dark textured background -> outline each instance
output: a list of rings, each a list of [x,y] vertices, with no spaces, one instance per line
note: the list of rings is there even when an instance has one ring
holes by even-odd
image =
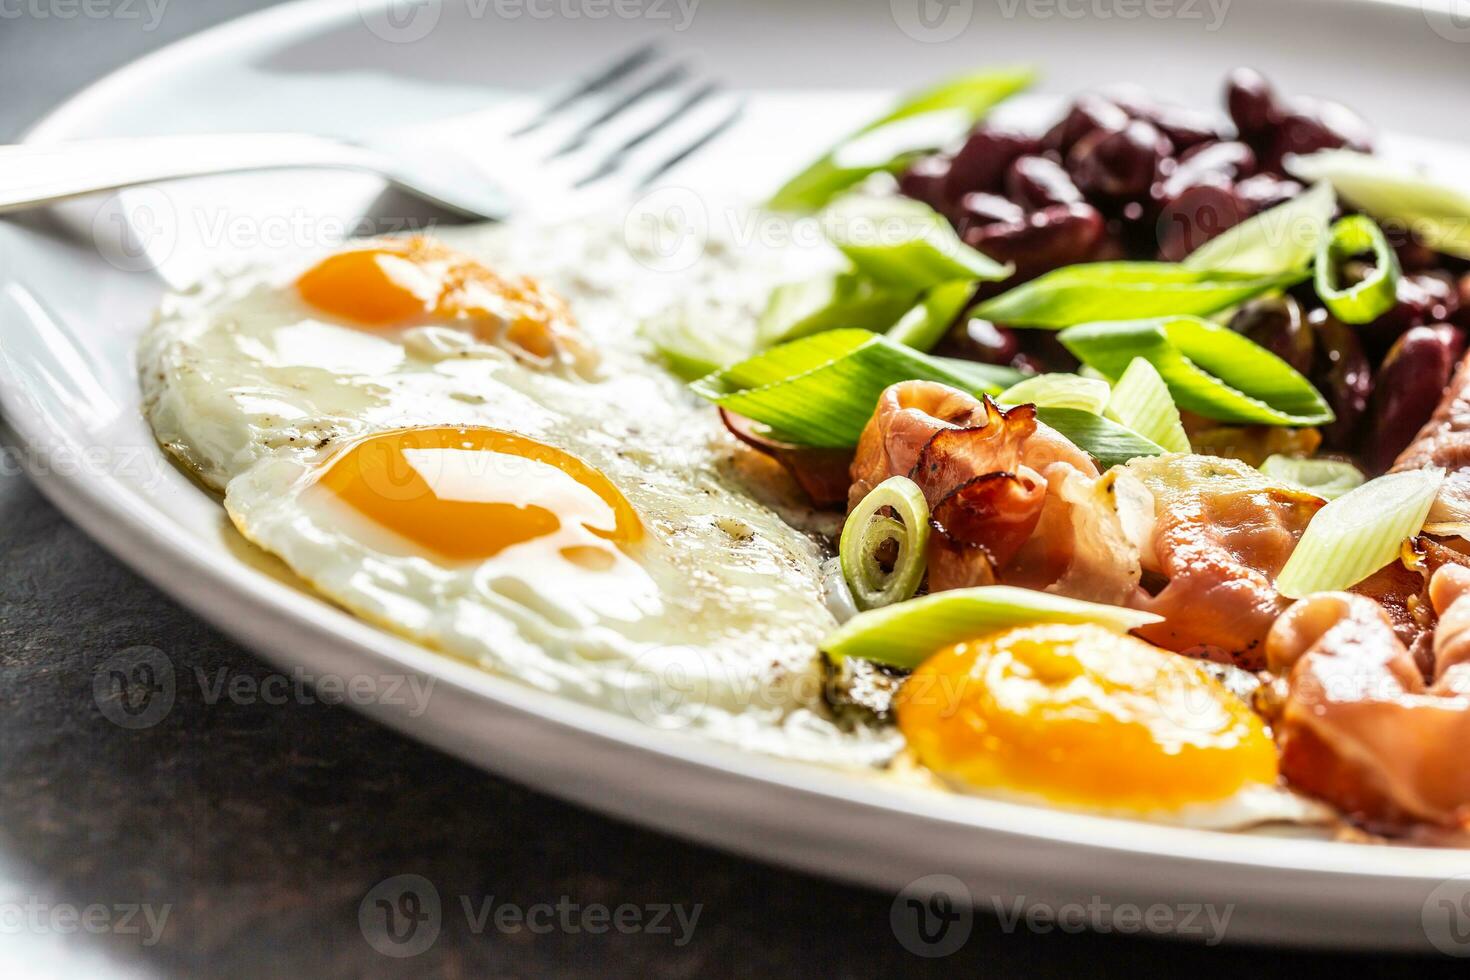
[[[962,951],[938,961],[913,957],[898,944],[889,925],[890,895],[844,887],[735,858],[618,823],[496,779],[387,731],[338,706],[206,704],[197,684],[180,683],[177,703],[162,724],[128,731],[102,718],[92,695],[93,668],[123,648],[143,644],[163,649],[181,671],[266,677],[265,665],[142,582],[61,518],[13,466],[5,466],[0,488],[0,902],[147,903],[173,906],[161,943],[145,948],[135,936],[38,934],[0,924],[0,974],[100,975],[99,961],[122,973],[245,976],[505,975],[712,976],[753,974],[1006,976],[1149,975],[1292,977],[1316,965],[1374,975],[1464,971],[1464,963],[1378,959],[1349,960],[1086,935],[1005,935],[994,920],[981,917]],[[262,4],[257,0],[172,3],[155,33],[119,19],[0,18],[0,135],[9,136],[86,82],[173,38]],[[471,934],[457,908],[459,894],[505,902],[702,903],[692,943],[677,949],[668,935]],[[406,962],[384,957],[367,944],[358,926],[358,903],[378,881],[405,872],[427,876],[446,900],[445,928],[429,952]]]

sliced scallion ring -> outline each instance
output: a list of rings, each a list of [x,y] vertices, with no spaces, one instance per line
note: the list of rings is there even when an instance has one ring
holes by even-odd
[[[1370,322],[1395,307],[1400,268],[1396,255],[1378,225],[1364,215],[1351,215],[1336,222],[1318,248],[1315,269],[1315,289],[1335,317],[1345,323],[1361,324]],[[1375,268],[1365,279],[1351,286],[1341,287],[1338,268],[1342,261],[1370,249],[1373,253]]]
[[[1106,407],[1106,415],[1156,443],[1169,452],[1190,452],[1191,448],[1176,405],[1163,378],[1155,367],[1146,359],[1136,356],[1129,364],[1113,389]]]
[[[845,522],[839,543],[839,557],[843,573],[859,610],[872,609],[908,599],[915,594],[924,576],[929,528],[929,509],[921,489],[907,477],[893,476],[872,489],[852,511]],[[890,541],[896,548],[891,571],[885,571],[879,561],[879,552]],[[880,512],[891,507],[897,519]]]
[[[1333,500],[1362,485],[1365,479],[1363,473],[1351,464],[1340,460],[1303,458],[1276,454],[1266,458],[1259,467],[1262,473],[1302,488],[1326,500]]]
[[[1041,408],[1072,408],[1096,415],[1101,413],[1109,401],[1110,387],[1106,381],[1087,378],[1074,374],[1057,372],[1037,375],[1021,381],[1002,392],[995,400],[1006,406],[1033,404]]]

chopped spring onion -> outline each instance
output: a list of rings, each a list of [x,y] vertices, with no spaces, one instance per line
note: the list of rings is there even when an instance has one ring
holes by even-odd
[[[1401,270],[1396,255],[1380,228],[1370,219],[1362,215],[1351,215],[1336,222],[1318,249],[1315,270],[1315,287],[1318,294],[1336,318],[1345,323],[1358,324],[1368,323],[1392,309],[1396,303],[1396,292]],[[1344,287],[1339,282],[1339,263],[1355,255],[1370,250],[1374,253],[1374,269],[1358,283]]]
[[[930,380],[973,393],[994,395],[1021,379],[1015,371],[986,364],[929,356],[892,342],[886,337],[859,330],[835,330],[783,344],[706,376],[690,384],[696,394],[768,427],[771,439],[827,449],[855,446],[885,387],[904,380]],[[1039,408],[1037,417],[1107,466],[1164,450],[1123,426],[1092,413],[1069,408]]]
[[[906,600],[915,594],[924,576],[929,532],[929,509],[922,491],[913,481],[903,476],[893,476],[873,488],[846,518],[840,539],[839,554],[843,575],[860,610],[867,610]],[[885,571],[880,562],[880,551],[891,543],[896,548],[891,571]],[[883,508],[891,508],[898,519],[882,514]]]
[[[1124,371],[1113,389],[1104,414],[1158,444],[1167,452],[1190,453],[1191,448],[1177,408],[1166,384],[1156,368],[1146,359],[1136,356]]]
[[[1119,378],[1136,357],[1149,361],[1162,377],[1178,407],[1210,418],[1230,422],[1284,426],[1309,426],[1333,421],[1333,413],[1317,389],[1282,359],[1226,327],[1190,316],[1162,319],[1088,324],[1063,331],[1058,338],[1077,358],[1111,378]]]
[[[927,292],[920,301],[899,319],[887,332],[889,339],[921,351],[928,351],[939,342],[970,302],[974,293],[974,283],[963,279],[939,284]]]
[[[1082,601],[1015,587],[995,585],[947,591],[861,613],[828,635],[820,646],[834,662],[853,656],[912,670],[942,648],[1008,628],[1038,623],[1094,623],[1121,633],[1162,620],[1160,616],[1136,610]]]
[[[970,74],[953,78],[907,97],[882,116],[862,127],[781,187],[767,203],[772,210],[816,211],[838,194],[875,172],[898,169],[917,152],[937,150],[960,138],[995,105],[1030,85],[1035,76],[1030,68],[1015,67]]]
[[[969,364],[962,375],[941,361],[864,330],[834,330],[782,344],[692,383],[695,393],[723,407],[770,427],[772,438],[807,446],[839,448],[854,446],[886,387],[903,380],[931,380],[968,390],[995,394],[1015,380],[1014,372],[997,368],[996,382],[977,387],[987,365]]]
[[[1010,326],[1058,329],[1105,319],[1137,319],[1175,315],[1206,316],[1240,303],[1270,289],[1292,285],[1306,277],[1305,271],[1263,276],[1194,268],[1159,262],[1100,262],[1062,267],[979,304],[974,315]]]
[[[655,348],[675,375],[685,381],[696,379],[749,355],[748,343],[741,343],[729,337],[719,335],[702,323],[698,325],[688,310],[676,307],[662,312],[647,320],[641,325],[640,332]]]
[[[1097,415],[1102,413],[1109,400],[1110,388],[1106,381],[1085,378],[1075,374],[1058,372],[1038,375],[1025,379],[1002,392],[995,400],[1006,406],[1033,404],[1041,408],[1071,408]]]
[[[1192,269],[1208,269],[1258,275],[1273,275],[1289,273],[1307,267],[1313,260],[1331,221],[1336,205],[1336,197],[1330,184],[1322,182],[1295,198],[1252,217],[1229,229],[1204,244],[1183,260],[1183,266]]]
[[[1340,460],[1304,458],[1275,454],[1266,458],[1259,468],[1264,474],[1299,487],[1326,500],[1333,500],[1362,485],[1365,479],[1363,473],[1351,464]]]
[[[1339,149],[1290,158],[1287,165],[1294,174],[1309,180],[1330,182],[1343,198],[1394,230],[1412,232],[1415,237],[1435,250],[1470,259],[1470,190],[1436,182],[1408,168],[1380,157]]]
[[[1403,541],[1419,533],[1444,479],[1444,470],[1434,468],[1389,474],[1376,478],[1331,501],[1315,515],[1277,578],[1276,589],[1286,597],[1300,599],[1313,592],[1348,589],[1398,557]]]
[[[850,260],[859,273],[890,289],[925,290],[954,280],[1005,280],[1015,267],[999,263],[962,242],[946,219],[921,202],[899,197],[879,198],[857,195],[844,198],[824,212],[822,219],[827,238]]]
[[[833,329],[860,328],[877,332],[888,329],[918,298],[918,290],[884,288],[866,277],[853,273],[839,273],[809,280],[778,285],[769,295],[767,304],[758,321],[756,334],[759,345],[764,347]]]

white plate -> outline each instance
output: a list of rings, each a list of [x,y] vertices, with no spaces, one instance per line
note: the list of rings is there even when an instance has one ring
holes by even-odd
[[[282,667],[320,675],[415,673],[436,683],[426,713],[378,703],[363,709],[409,734],[536,787],[665,830],[822,873],[895,889],[932,872],[959,876],[979,902],[1166,904],[1205,902],[1234,907],[1226,939],[1390,948],[1454,947],[1435,889],[1450,876],[1470,873],[1470,852],[1370,847],[1180,830],[940,795],[906,793],[860,779],[709,745],[558,700],[427,652],[366,625],[271,576],[233,543],[219,505],[163,461],[139,413],[131,347],[162,286],[135,256],[90,242],[111,240],[120,207],[145,228],[177,230],[145,241],[171,279],[257,251],[293,220],[292,245],[318,246],[378,192],[373,179],[293,175],[205,182],[65,208],[62,224],[0,224],[0,408],[25,443],[38,484],[74,521],[151,580]],[[1464,30],[1415,4],[1133,0],[912,3],[694,3],[688,25],[674,0],[646,0],[642,20],[536,17],[549,10],[630,9],[589,4],[451,2],[403,9],[439,20],[415,41],[425,21],[379,19],[377,2],[311,0],[255,15],[166,49],[100,82],[54,112],[30,138],[258,128],[367,132],[482,108],[508,90],[534,89],[650,34],[690,49],[757,98],[742,129],[674,178],[688,186],[759,190],[869,108],[877,90],[908,86],[976,63],[1030,59],[1045,67],[1053,93],[1131,78],[1196,104],[1214,104],[1222,73],[1239,62],[1260,66],[1290,90],[1337,95],[1408,134],[1470,141],[1470,115],[1448,111],[1470,95]]]

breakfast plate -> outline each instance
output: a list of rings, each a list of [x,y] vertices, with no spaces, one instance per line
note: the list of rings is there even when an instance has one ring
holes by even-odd
[[[1223,939],[1466,952],[1441,904],[1470,870],[1470,851],[1343,843],[1168,827],[921,790],[737,749],[635,721],[476,669],[380,630],[307,592],[285,567],[252,550],[227,522],[217,499],[164,456],[146,419],[135,366],[139,339],[167,287],[184,287],[210,270],[333,247],[347,231],[393,233],[378,211],[382,185],[372,177],[293,173],[209,179],[63,206],[47,219],[0,226],[0,401],[42,490],[78,524],[152,581],[280,666],[320,677],[412,677],[433,686],[423,711],[394,698],[366,699],[358,707],[394,727],[488,769],[622,817],[769,860],[880,887],[959,890],[986,911],[1082,905],[1120,931],[1139,909],[1207,906],[1230,911]],[[1400,132],[1396,147],[1449,159],[1470,139],[1470,122],[1439,109],[1463,77],[1463,34],[1432,5],[1316,2],[1177,5],[1164,17],[1123,16],[1125,8],[956,4],[939,12],[900,0],[874,5],[647,4],[629,19],[536,16],[537,6],[308,2],[255,15],[158,52],[81,93],[31,131],[30,140],[218,130],[303,130],[357,137],[410,132],[465,147],[477,115],[535,107],[530,92],[559,84],[567,67],[600,63],[612,52],[652,38],[691,52],[749,97],[741,126],[639,197],[640,213],[701,212],[703,222],[735,224],[740,211],[712,202],[759,197],[899,90],[981,62],[1035,61],[1046,73],[1042,99],[1113,81],[1141,80],[1182,101],[1210,105],[1221,74],[1240,63],[1258,64],[1291,89],[1329,93]],[[676,247],[651,259],[650,275],[677,277],[685,270]],[[1392,65],[1391,87],[1362,66]],[[494,147],[476,150],[490,175],[496,173]]]

